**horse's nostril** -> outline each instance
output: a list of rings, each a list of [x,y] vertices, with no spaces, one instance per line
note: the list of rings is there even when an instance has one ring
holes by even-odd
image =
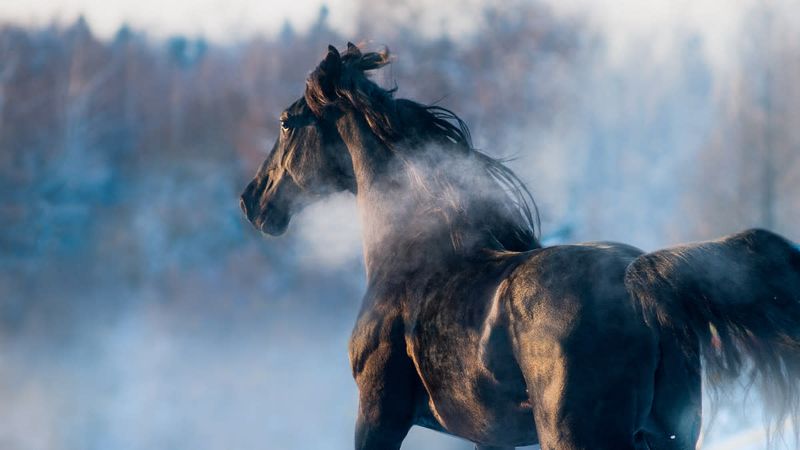
[[[244,216],[248,216],[248,211],[247,204],[244,198],[244,196],[243,196],[241,197],[240,198],[240,207],[243,212],[246,215]]]

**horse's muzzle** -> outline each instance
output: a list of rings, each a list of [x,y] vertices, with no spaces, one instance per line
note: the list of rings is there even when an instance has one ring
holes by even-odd
[[[241,195],[239,204],[242,211],[247,218],[248,215],[248,210],[247,203],[244,198],[243,195],[242,197]]]

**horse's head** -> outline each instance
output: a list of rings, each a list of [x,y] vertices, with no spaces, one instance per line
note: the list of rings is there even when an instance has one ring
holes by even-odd
[[[321,120],[312,113],[305,100],[301,97],[280,115],[281,130],[273,148],[241,195],[240,205],[248,220],[262,232],[272,235],[279,235],[285,232],[292,215],[314,200],[330,193],[346,190],[355,190],[352,164],[348,153],[334,125],[328,121]]]
[[[325,58],[309,76],[304,95],[285,110],[280,116],[281,130],[272,150],[242,194],[240,204],[249,221],[262,232],[272,235],[279,235],[285,232],[292,215],[311,202],[328,194],[348,190],[352,192],[356,190],[354,171],[351,158],[336,126],[336,120],[346,107],[343,98],[348,92],[343,86],[367,80],[364,71],[382,66],[389,60],[384,53],[362,53],[353,45],[348,43],[348,50],[342,55],[331,45]]]

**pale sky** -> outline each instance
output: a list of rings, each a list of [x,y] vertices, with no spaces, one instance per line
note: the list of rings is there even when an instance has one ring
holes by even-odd
[[[20,23],[47,24],[53,20],[70,21],[83,12],[94,30],[102,36],[110,36],[124,22],[160,34],[182,33],[189,34],[203,34],[213,39],[224,39],[257,31],[268,33],[278,31],[286,18],[301,30],[314,20],[322,4],[329,6],[333,26],[345,32],[352,30],[351,18],[356,6],[356,0],[195,0],[189,1],[145,0],[0,0],[0,20]],[[692,28],[729,29],[738,18],[744,8],[758,0],[544,0],[561,13],[586,13],[594,22],[625,34],[664,30],[683,24]],[[427,21],[438,26],[444,17],[457,28],[465,28],[486,2],[476,0],[458,1],[458,8],[452,8],[452,4],[438,0],[412,0],[408,2],[430,11]]]
[[[338,27],[346,28],[346,16],[354,4],[349,0],[195,0],[0,0],[0,20],[31,24],[47,24],[55,20],[61,22],[71,22],[81,13],[86,17],[94,31],[101,36],[111,36],[123,22],[157,35],[179,34],[203,35],[216,40],[229,40],[255,32],[270,33],[277,32],[287,18],[299,29],[308,26],[316,17],[323,2],[329,6],[331,13],[330,20]]]
[[[272,34],[278,31],[287,18],[298,30],[306,29],[316,17],[323,3],[329,7],[331,25],[346,34],[353,31],[353,17],[357,0],[70,0],[0,0],[0,22],[46,25],[54,21],[69,23],[82,13],[86,17],[95,33],[103,37],[111,37],[123,22],[156,36],[175,34],[202,35],[216,41],[234,41],[254,33]],[[751,5],[760,0],[544,0],[559,14],[582,14],[604,34],[610,50],[610,58],[624,60],[629,46],[647,40],[657,55],[668,58],[676,37],[691,32],[704,37],[709,58],[715,63],[723,61],[730,52],[731,43],[741,19]],[[439,30],[445,20],[449,33],[456,34],[468,30],[486,2],[479,0],[459,0],[457,9],[440,0],[408,0],[426,11],[421,27]],[[776,3],[787,3],[795,0],[775,0]],[[358,41],[365,37],[353,36],[351,40]],[[490,0],[502,5],[509,4],[498,0]]]

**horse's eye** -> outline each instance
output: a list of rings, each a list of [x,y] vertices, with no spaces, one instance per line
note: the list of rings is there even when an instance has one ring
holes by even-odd
[[[285,120],[281,120],[280,125],[281,123],[281,129],[284,131],[288,131],[290,128],[288,122],[288,120],[284,119]]]

